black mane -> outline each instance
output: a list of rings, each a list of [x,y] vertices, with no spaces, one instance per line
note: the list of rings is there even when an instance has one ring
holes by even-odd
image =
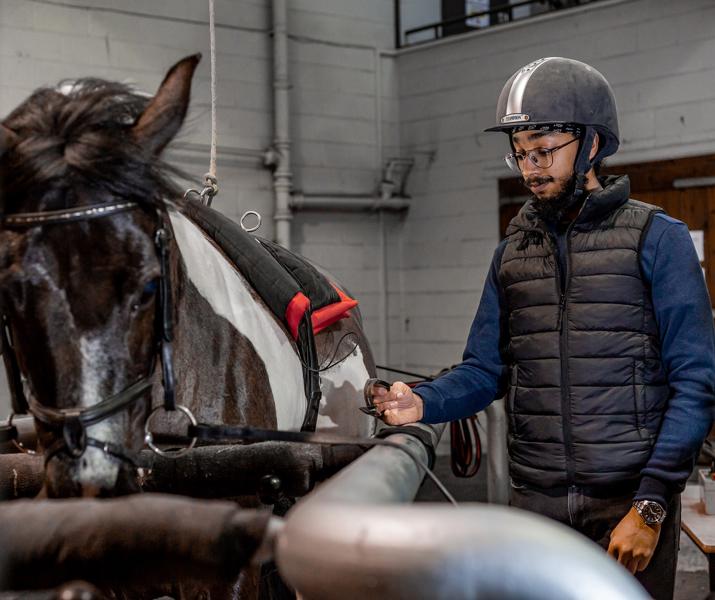
[[[56,88],[40,88],[7,117],[3,124],[18,136],[19,142],[0,159],[0,184],[3,194],[3,204],[12,203],[14,199],[41,194],[49,202],[71,203],[77,199],[67,198],[67,193],[78,190],[103,191],[116,196],[151,201],[159,197],[173,197],[178,192],[169,177],[179,173],[136,144],[130,130],[151,99],[124,84],[90,78],[60,82]]]

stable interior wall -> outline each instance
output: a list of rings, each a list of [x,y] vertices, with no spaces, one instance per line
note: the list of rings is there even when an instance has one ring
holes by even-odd
[[[496,101],[504,83],[519,67],[544,56],[564,56],[585,61],[601,71],[613,86],[619,110],[622,143],[620,151],[608,163],[613,165],[711,153],[715,150],[715,76],[715,5],[709,0],[603,0],[582,7],[401,50],[396,63],[399,80],[401,153],[417,159],[409,187],[413,204],[400,229],[404,252],[401,268],[390,275],[404,281],[404,291],[391,302],[391,359],[417,371],[434,371],[459,361],[499,236],[499,210],[498,179],[511,176],[501,157],[509,150],[505,135],[482,131],[494,123]]]

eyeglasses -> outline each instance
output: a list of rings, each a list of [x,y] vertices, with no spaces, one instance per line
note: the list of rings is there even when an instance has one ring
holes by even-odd
[[[567,142],[552,148],[536,148],[524,153],[510,153],[504,156],[507,166],[513,171],[520,172],[525,159],[528,158],[537,168],[546,169],[553,165],[553,153],[562,148],[578,140],[580,138],[574,138]]]

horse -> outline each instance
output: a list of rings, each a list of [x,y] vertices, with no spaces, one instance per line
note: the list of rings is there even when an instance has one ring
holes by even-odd
[[[300,337],[278,315],[200,223],[217,215],[182,196],[172,178],[178,172],[161,159],[162,152],[180,130],[188,109],[192,76],[201,56],[183,58],[170,69],[153,97],[125,85],[99,79],[80,79],[37,90],[0,123],[0,291],[4,353],[14,360],[22,381],[13,387],[25,389],[46,463],[43,497],[105,497],[139,492],[136,455],[145,443],[144,426],[149,416],[157,430],[183,434],[188,420],[284,430],[306,429],[306,415],[314,402],[311,428],[359,437],[372,433],[375,421],[361,413],[363,383],[375,374],[375,363],[356,307],[312,336]],[[350,295],[334,278],[327,276],[342,300]],[[311,327],[309,309],[295,328]],[[279,249],[263,240],[260,244],[274,253]],[[310,378],[323,395],[305,384]]]

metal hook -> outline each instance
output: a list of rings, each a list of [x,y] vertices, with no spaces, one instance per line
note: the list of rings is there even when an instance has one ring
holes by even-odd
[[[184,194],[184,200],[191,194],[196,194],[205,206],[210,207],[213,197],[217,195],[219,191],[219,188],[217,184],[217,178],[209,173],[204,174],[204,187],[200,192],[196,189],[192,188],[187,189]]]
[[[247,232],[247,233],[251,233],[259,229],[262,223],[262,219],[261,215],[257,212],[252,210],[249,210],[244,213],[240,220],[240,224],[243,230]],[[255,216],[257,220],[257,224],[252,227],[246,227],[244,221],[247,217],[252,215]]]

